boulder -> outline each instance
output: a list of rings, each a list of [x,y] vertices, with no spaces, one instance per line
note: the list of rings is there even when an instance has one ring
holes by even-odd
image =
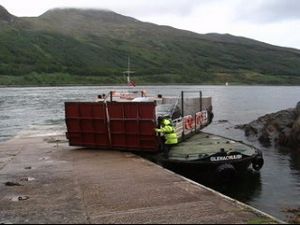
[[[248,124],[236,126],[237,129],[244,129],[246,137],[251,137],[251,139],[257,139],[260,143],[266,147],[275,146],[282,146],[296,149],[300,149],[300,101],[295,108],[284,110],[274,113],[263,116],[252,122]]]

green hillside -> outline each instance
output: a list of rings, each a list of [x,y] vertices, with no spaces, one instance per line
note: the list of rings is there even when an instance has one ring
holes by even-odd
[[[128,55],[131,59],[133,70],[136,71],[134,79],[141,83],[197,83],[214,84],[227,82],[239,84],[300,84],[300,51],[295,49],[282,48],[245,38],[230,35],[212,34],[202,35],[169,27],[146,23],[110,11],[67,9],[58,9],[49,11],[39,17],[29,18],[18,18],[8,13],[4,8],[0,6],[0,85],[34,85],[87,84],[100,84],[123,83],[122,71],[126,69]]]

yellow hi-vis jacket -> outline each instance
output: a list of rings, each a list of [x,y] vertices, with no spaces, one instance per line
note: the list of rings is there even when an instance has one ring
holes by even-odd
[[[166,140],[165,144],[172,145],[174,145],[178,143],[178,138],[176,132],[175,134],[175,130],[174,127],[170,126],[171,125],[167,125],[165,126],[160,129],[156,129],[156,132],[163,133],[166,139]]]

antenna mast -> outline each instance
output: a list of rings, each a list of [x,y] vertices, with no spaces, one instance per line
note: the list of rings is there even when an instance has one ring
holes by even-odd
[[[126,75],[127,75],[127,84],[130,84],[131,83],[130,74],[133,74],[134,72],[135,71],[131,71],[130,68],[130,58],[128,55],[128,66],[127,71],[124,71],[123,74]]]

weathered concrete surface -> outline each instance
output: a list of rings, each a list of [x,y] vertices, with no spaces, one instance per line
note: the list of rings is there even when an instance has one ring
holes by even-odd
[[[275,221],[231,200],[224,198],[181,177],[176,175],[130,153],[90,150],[67,147],[66,143],[57,143],[40,138],[16,139],[0,144],[0,223],[120,223],[258,223],[266,223]],[[5,183],[11,181],[24,186],[6,186]],[[23,178],[29,178],[29,182]],[[22,198],[18,202],[18,197]]]

